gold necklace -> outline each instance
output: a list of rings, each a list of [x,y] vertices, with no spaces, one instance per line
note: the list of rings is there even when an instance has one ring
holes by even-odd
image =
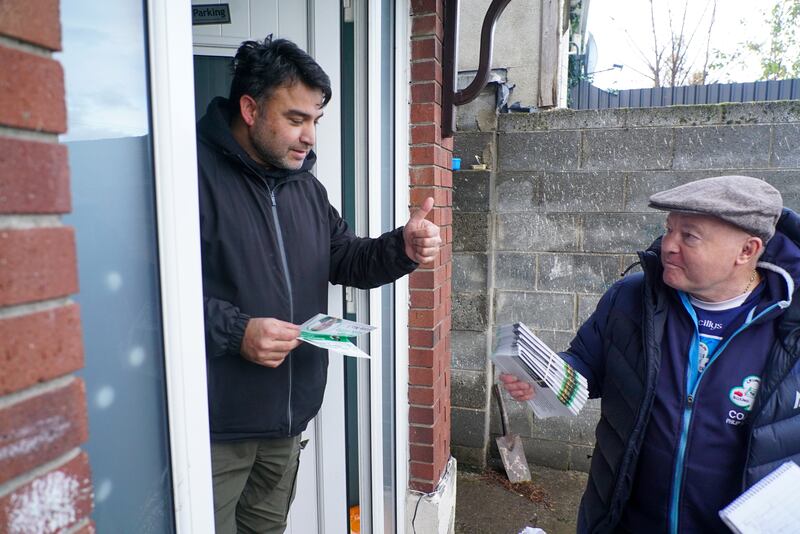
[[[750,278],[742,294],[746,294],[750,289],[756,279],[757,275],[757,271],[754,269],[751,274]]]

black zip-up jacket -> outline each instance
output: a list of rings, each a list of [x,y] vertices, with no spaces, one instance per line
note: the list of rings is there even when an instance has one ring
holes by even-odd
[[[374,239],[356,237],[329,202],[324,186],[309,172],[317,158],[312,152],[299,170],[266,169],[255,163],[232,137],[226,98],[214,98],[205,115],[198,124],[199,190],[207,373],[211,438],[218,441],[295,436],[301,433],[320,408],[326,383],[328,352],[302,342],[277,369],[261,366],[246,360],[240,353],[242,338],[249,318],[274,318],[298,324],[327,309],[328,282],[367,289],[386,284],[412,271],[418,265],[405,255],[402,227]]]

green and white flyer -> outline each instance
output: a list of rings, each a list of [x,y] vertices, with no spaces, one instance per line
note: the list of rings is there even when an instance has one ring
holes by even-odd
[[[298,339],[324,349],[336,352],[349,356],[369,359],[371,357],[354,344],[351,339],[376,329],[376,327],[369,325],[335,317],[320,313],[316,315],[301,325],[301,332]]]

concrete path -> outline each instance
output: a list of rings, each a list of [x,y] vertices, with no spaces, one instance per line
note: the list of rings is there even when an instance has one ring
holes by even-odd
[[[504,487],[499,481],[508,482],[502,475],[489,475],[459,470],[457,482],[457,500],[455,524],[455,534],[517,534],[527,526],[538,527],[550,534],[574,534],[576,529],[577,508],[587,480],[587,473],[572,471],[564,471],[531,466],[533,483],[523,489],[532,496],[535,502]]]

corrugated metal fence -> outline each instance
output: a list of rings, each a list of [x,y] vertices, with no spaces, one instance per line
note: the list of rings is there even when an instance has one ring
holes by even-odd
[[[761,81],[745,83],[716,84],[605,91],[584,81],[570,89],[568,108],[575,109],[640,108],[679,105],[712,104],[726,102],[745,102],[800,99],[800,78],[776,81]]]

